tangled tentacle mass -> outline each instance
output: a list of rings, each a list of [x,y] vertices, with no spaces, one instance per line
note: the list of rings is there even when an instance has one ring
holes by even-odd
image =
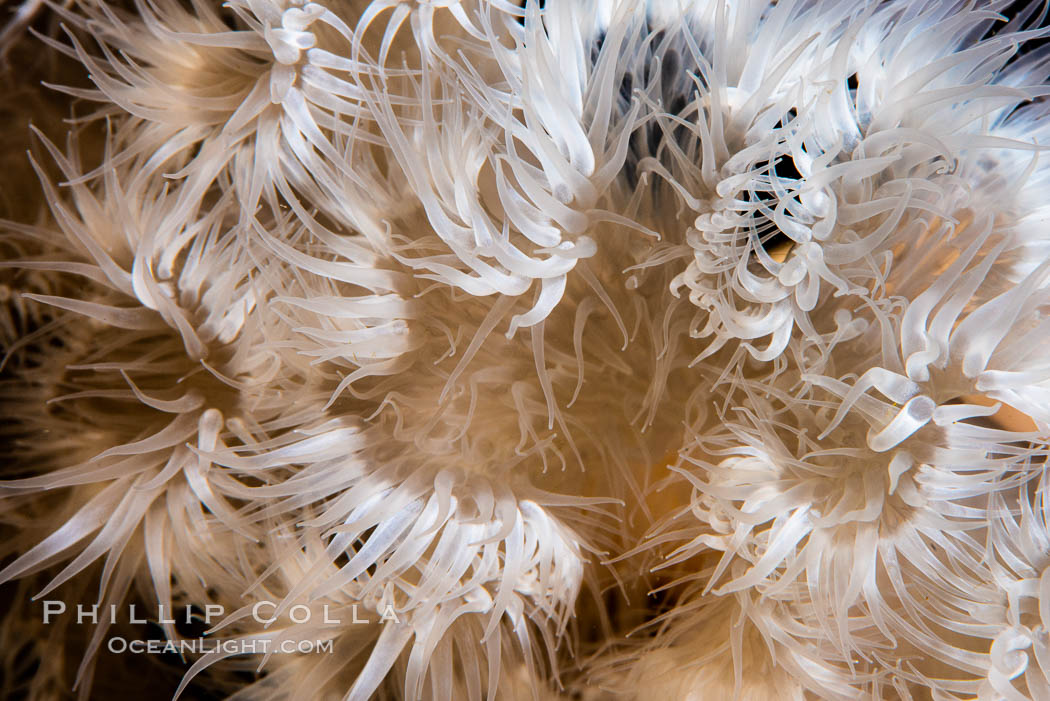
[[[114,650],[113,640],[145,635],[124,612],[136,604],[160,643],[200,639],[230,644],[177,660],[172,691],[188,699],[534,699],[1050,699],[1050,156],[1050,51],[1044,3],[962,0],[527,0],[227,0],[77,0],[64,4],[21,3],[0,38],[6,60],[36,52],[81,68],[52,88],[67,99],[58,109],[11,88],[9,110],[36,118],[31,159],[5,153],[4,190],[20,194],[35,168],[41,203],[5,199],[0,276],[4,478],[0,485],[3,689],[12,698],[102,697],[111,678],[149,676],[153,661]]]

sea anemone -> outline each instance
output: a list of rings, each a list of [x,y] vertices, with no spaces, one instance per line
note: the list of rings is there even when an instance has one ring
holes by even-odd
[[[11,95],[30,95],[9,121],[35,120],[29,159],[5,153],[4,184],[39,177],[41,198],[21,198],[4,209],[0,289],[6,479],[0,483],[0,579],[10,606],[0,622],[5,692],[13,698],[105,697],[124,679],[151,694],[149,646],[192,654],[159,656],[178,672],[161,694],[240,699],[650,699],[1050,698],[1050,228],[1047,4],[920,0],[567,0],[529,1],[173,0],[26,2],[0,35]]]

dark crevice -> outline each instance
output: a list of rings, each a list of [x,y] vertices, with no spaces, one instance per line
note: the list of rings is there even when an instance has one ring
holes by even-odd
[[[532,4],[537,4],[540,10],[545,9],[545,0],[532,0]],[[522,0],[518,5],[524,9],[529,5],[529,0]],[[525,23],[525,19],[523,15],[521,16],[515,17],[519,24],[524,25]],[[592,57],[596,55],[593,48],[592,51]],[[602,40],[604,40],[604,33],[602,36]],[[600,50],[600,44],[597,49]]]
[[[590,58],[592,66],[597,64],[600,56],[601,50],[604,45],[606,34],[604,31],[599,34],[591,48]]]
[[[998,11],[1006,20],[992,22],[984,36],[985,40],[1000,36],[1006,37],[1008,32],[1039,30],[1050,26],[1050,14],[1046,3],[1038,0],[1014,0]],[[1028,39],[1018,44],[1015,52],[1007,61],[1004,70],[1008,70],[1012,66],[1023,60],[1029,62],[1032,68],[1038,67],[1035,82],[1041,82],[1050,76],[1050,37],[1037,37]]]
[[[766,173],[771,181],[769,186],[745,190],[742,194],[742,201],[758,204],[752,213],[753,231],[758,239],[758,243],[775,261],[784,262],[795,242],[776,226],[771,217],[771,212],[777,205],[780,199],[785,196],[784,189],[788,189],[786,196],[790,196],[793,183],[804,179],[790,153],[781,153],[772,162],[764,161],[755,164],[754,171],[761,173]],[[787,128],[798,114],[791,108],[777,123],[773,129],[778,130]]]
[[[670,117],[681,117],[689,111],[694,98],[698,68],[676,34],[660,29],[644,36],[645,54],[640,57],[633,71],[629,70],[622,76],[619,91],[622,111],[628,110],[636,90],[642,91],[658,106],[665,115],[649,121],[632,134],[629,151],[624,167],[625,178],[632,188],[638,185],[637,163],[648,157],[666,159],[661,147],[669,137],[685,149],[688,130],[684,125],[673,123]],[[651,28],[648,22],[644,30],[649,33]]]

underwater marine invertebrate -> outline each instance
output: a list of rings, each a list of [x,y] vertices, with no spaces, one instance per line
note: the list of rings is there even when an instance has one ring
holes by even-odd
[[[3,399],[13,466],[0,487],[0,514],[10,534],[0,579],[77,618],[59,628],[35,627],[79,667],[44,666],[50,685],[21,689],[29,697],[103,681],[115,661],[136,674],[118,614],[82,626],[82,607],[145,607],[167,643],[208,640],[173,691],[213,687],[239,698],[646,698],[655,685],[680,698],[1042,698],[1049,694],[1050,545],[1045,489],[1050,417],[1050,251],[1045,217],[1046,7],[1038,3],[907,1],[498,2],[136,2],[125,7],[87,0],[54,11],[68,29],[45,45],[86,66],[94,87],[67,87],[78,117],[64,148],[39,137],[43,205],[35,218],[5,223]],[[29,604],[6,615],[4,630],[30,636],[40,613]],[[167,617],[178,607],[190,612],[185,626]]]

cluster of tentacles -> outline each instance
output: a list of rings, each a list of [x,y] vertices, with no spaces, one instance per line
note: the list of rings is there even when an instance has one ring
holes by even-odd
[[[148,612],[161,639],[332,643],[326,654],[238,654],[236,646],[185,661],[185,699],[213,688],[239,699],[833,699],[1050,699],[1050,200],[1050,87],[1043,5],[939,0],[553,0],[521,6],[502,0],[227,0],[139,0],[130,5],[78,0],[46,10],[64,31],[0,35],[81,65],[91,82],[55,87],[71,105],[67,134],[34,137],[41,206],[21,201],[2,225],[0,283],[5,479],[0,485],[0,573],[10,604],[0,626],[6,692],[38,700],[103,686],[116,668],[148,676],[149,661],[112,651],[130,603]],[[5,153],[5,184],[25,177],[29,166]],[[82,622],[74,610],[94,605],[122,613]],[[42,600],[68,603],[67,613],[44,624]],[[189,607],[199,625],[192,631],[164,616]]]

